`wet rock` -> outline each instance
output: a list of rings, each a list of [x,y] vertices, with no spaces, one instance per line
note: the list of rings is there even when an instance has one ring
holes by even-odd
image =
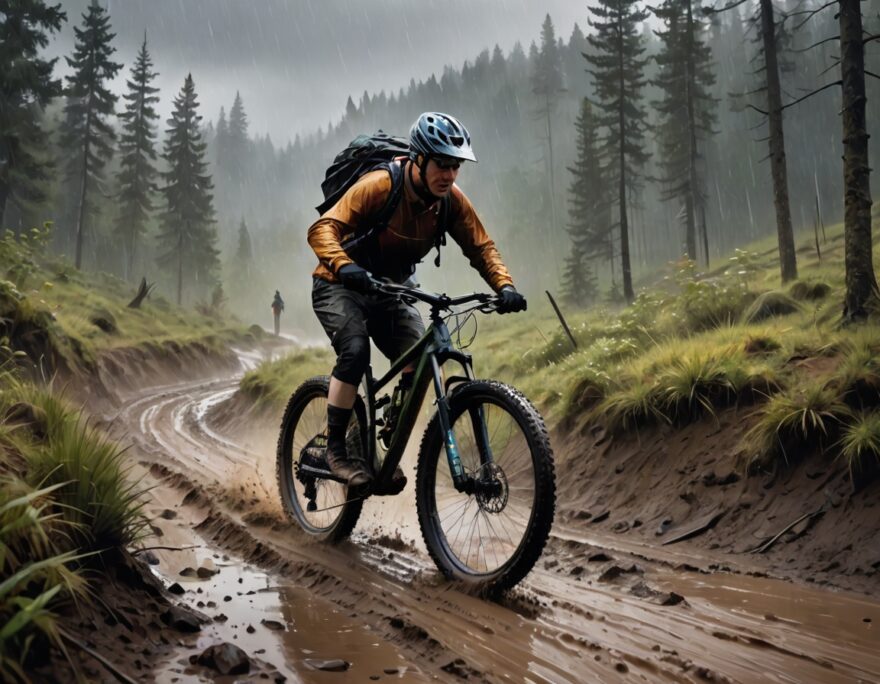
[[[545,569],[552,569],[558,566],[559,565],[559,561],[555,559],[547,560],[544,564]]]
[[[612,531],[618,533],[622,533],[627,532],[630,528],[630,524],[625,521],[619,521],[612,526]]]
[[[158,557],[151,551],[146,551],[140,556],[150,565],[159,565],[160,561]]]
[[[177,595],[181,595],[185,593],[185,591],[179,583],[175,582],[168,587],[168,591],[173,594]]]
[[[660,592],[651,588],[644,581],[640,581],[630,589],[630,594],[631,594],[639,598],[648,599],[652,599],[660,595]]]
[[[210,568],[205,566],[200,566],[196,572],[197,576],[202,579],[206,579],[211,577],[219,573],[219,570]]]
[[[214,645],[208,648],[199,655],[197,660],[198,664],[211,668],[223,675],[236,674],[246,674],[250,672],[251,661],[245,652],[237,646],[227,642],[218,645]]]
[[[228,619],[228,618],[225,614],[221,613],[214,617],[214,621],[216,622],[225,623]]]
[[[160,517],[166,520],[174,520],[177,516],[177,512],[173,510],[169,509],[165,509],[161,512]]]
[[[667,518],[662,520],[655,532],[655,536],[661,536],[665,534],[669,530],[673,523],[673,521],[671,518]]]
[[[612,581],[618,578],[624,574],[624,570],[621,566],[617,565],[613,565],[608,568],[599,576],[598,581],[603,582],[607,582]]]
[[[227,595],[223,597],[224,602],[228,602],[232,601],[232,597],[229,595]]]
[[[580,576],[584,571],[584,567],[582,566],[574,566],[570,571],[570,575],[573,576]]]
[[[310,667],[317,670],[335,672],[343,672],[348,670],[350,666],[350,663],[341,659],[323,660],[317,659],[305,659],[305,664]]]
[[[274,631],[285,631],[285,627],[282,623],[275,620],[262,619],[261,624],[267,628]]]
[[[575,516],[576,519],[581,520],[588,520],[592,518],[592,514],[588,511],[583,510],[578,512]]]
[[[191,567],[187,567],[180,571],[180,576],[187,577],[192,577],[196,575],[196,571]]]
[[[249,624],[246,629],[247,633],[251,634],[255,632],[256,631],[253,625]]]
[[[165,534],[164,533],[162,529],[155,525],[150,524],[149,526],[152,534],[157,537],[161,537]]]
[[[615,664],[615,670],[621,673],[626,673],[630,670],[628,670],[628,666],[624,663],[622,662],[618,662],[620,663]]]
[[[593,518],[590,523],[599,523],[603,522],[609,518],[610,514],[610,510],[606,510],[601,513]]]
[[[685,600],[683,596],[674,592],[670,592],[660,603],[660,605],[665,606],[672,606],[680,604],[684,602]]]
[[[384,674],[391,675],[395,675],[399,673],[399,669],[397,668],[386,668],[383,670]]]
[[[605,562],[614,560],[614,558],[603,552],[592,554],[592,555],[588,557],[588,562]]]
[[[177,606],[172,606],[161,615],[161,620],[170,627],[179,631],[192,633],[200,631],[201,627],[198,618],[190,612]]]

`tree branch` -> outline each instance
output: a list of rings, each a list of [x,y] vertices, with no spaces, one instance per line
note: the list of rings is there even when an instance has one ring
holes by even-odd
[[[808,47],[801,49],[797,49],[793,51],[796,53],[803,53],[808,51],[825,43],[835,41],[840,41],[840,35],[835,35],[817,42],[813,44]]]
[[[878,75],[870,71],[866,70],[865,69],[864,73],[875,78],[880,79],[880,75]]]
[[[820,7],[809,11],[796,12],[785,16],[794,16],[800,14],[805,14],[809,15],[805,19],[795,26],[793,30],[798,30],[813,18],[818,13],[830,7],[838,4],[840,0],[831,0]]]
[[[863,45],[868,43],[872,41],[880,40],[880,34],[876,34],[878,35],[870,35],[862,41]]]
[[[842,80],[837,80],[813,91],[804,96],[786,104],[781,107],[779,111],[783,111],[831,87],[838,85],[842,85]],[[769,116],[769,112],[761,109],[749,103],[746,107],[750,108],[764,116]]]
[[[747,2],[749,0],[736,0],[723,7],[719,9],[706,7],[702,8],[702,13],[705,15],[720,13],[734,8],[739,6]]]

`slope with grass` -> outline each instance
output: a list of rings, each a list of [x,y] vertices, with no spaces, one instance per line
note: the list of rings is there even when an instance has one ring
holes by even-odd
[[[158,295],[149,296],[138,309],[127,306],[137,290],[134,286],[110,275],[76,270],[65,259],[49,256],[46,250],[50,229],[35,229],[16,238],[8,231],[0,241],[0,341],[23,353],[20,365],[27,366],[36,377],[49,378],[55,375],[75,393],[111,397],[114,391],[134,389],[150,384],[203,375],[210,369],[229,369],[237,366],[237,359],[230,349],[230,344],[254,344],[262,338],[262,330],[255,326],[249,330],[228,321],[221,310],[202,304],[193,311],[177,308]]]

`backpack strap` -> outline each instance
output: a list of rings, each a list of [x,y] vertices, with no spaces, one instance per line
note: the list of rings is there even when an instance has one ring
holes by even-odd
[[[342,246],[344,250],[349,251],[369,239],[374,239],[387,228],[403,196],[403,175],[402,164],[395,162],[382,162],[369,170],[385,170],[391,178],[391,188],[383,206],[371,221],[371,224],[365,232],[345,242]]]
[[[448,230],[451,213],[451,194],[447,193],[441,200],[438,218],[438,225],[439,229],[435,237],[434,244],[437,251],[437,255],[434,261],[435,266],[439,267],[441,262],[441,254],[440,247],[446,245],[446,234]]]

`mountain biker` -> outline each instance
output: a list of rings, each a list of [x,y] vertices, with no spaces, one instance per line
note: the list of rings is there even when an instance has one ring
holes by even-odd
[[[373,477],[366,464],[347,455],[345,438],[360,380],[369,365],[370,337],[385,356],[394,361],[424,334],[424,326],[416,307],[373,292],[371,276],[388,277],[397,282],[404,282],[414,273],[415,265],[438,243],[440,200],[449,195],[447,230],[474,267],[499,296],[498,312],[505,313],[526,310],[526,299],[513,287],[513,281],[492,240],[488,236],[470,201],[455,183],[462,161],[476,161],[467,130],[455,117],[435,112],[422,113],[409,130],[409,157],[400,157],[391,163],[403,164],[404,193],[386,228],[374,237],[372,273],[342,247],[345,240],[369,229],[371,219],[381,210],[391,191],[391,178],[385,170],[378,169],[364,173],[348,191],[308,229],[308,241],[320,261],[313,274],[312,306],[338,356],[329,384],[327,461],[331,471],[354,488],[368,484]],[[415,368],[411,365],[402,372],[400,388],[410,389]],[[393,479],[402,486],[406,479],[398,467]]]

